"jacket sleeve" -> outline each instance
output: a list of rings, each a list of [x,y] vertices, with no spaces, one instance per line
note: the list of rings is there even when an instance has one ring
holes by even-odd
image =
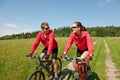
[[[54,32],[52,32],[49,36],[49,41],[47,54],[50,55],[53,47],[54,37]]]
[[[38,33],[34,42],[30,50],[30,53],[33,54],[38,45],[41,40],[41,36],[40,38],[41,34],[39,33]]]
[[[71,33],[67,43],[65,48],[64,51],[65,52],[67,53],[73,43],[73,38],[74,38],[72,33]]]
[[[89,33],[87,33],[87,42],[88,50],[89,54],[93,54],[94,48],[93,42],[91,38]]]

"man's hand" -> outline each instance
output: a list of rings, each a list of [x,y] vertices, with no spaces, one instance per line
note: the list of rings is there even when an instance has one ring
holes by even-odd
[[[32,56],[32,54],[30,53],[26,55],[26,57],[31,58]]]
[[[69,57],[65,54],[62,54],[61,58],[63,59],[67,59]]]

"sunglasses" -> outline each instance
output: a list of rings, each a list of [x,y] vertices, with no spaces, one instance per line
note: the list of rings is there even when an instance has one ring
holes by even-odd
[[[46,28],[42,27],[42,29],[48,30],[50,28],[48,27]]]
[[[72,29],[78,28],[76,26],[72,26]]]

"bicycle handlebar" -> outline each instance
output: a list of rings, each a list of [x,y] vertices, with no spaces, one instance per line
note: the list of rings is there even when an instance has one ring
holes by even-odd
[[[64,59],[66,60],[69,61],[75,60],[77,62],[83,62],[83,63],[89,60],[92,60],[92,56],[88,56],[89,59],[83,58],[85,59],[80,59],[79,57],[75,58],[68,57]]]
[[[78,57],[76,58],[72,58],[68,57],[66,58],[65,59],[65,60],[70,61],[75,60],[77,62],[86,62],[86,60],[84,59],[79,59]]]
[[[32,56],[31,59],[37,59],[41,57],[38,56]]]
[[[37,60],[41,62],[41,61],[44,62],[48,62],[52,60],[47,59],[43,58],[45,57],[41,58],[40,56],[32,56],[31,59],[33,59]]]

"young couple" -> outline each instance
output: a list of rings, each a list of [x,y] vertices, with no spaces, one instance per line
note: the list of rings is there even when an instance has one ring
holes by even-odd
[[[54,72],[55,76],[53,80],[57,80],[59,79],[58,74],[57,65],[56,61],[58,52],[58,46],[57,42],[54,37],[54,33],[50,28],[49,24],[47,22],[43,22],[42,24],[41,22],[41,27],[42,31],[40,31],[37,35],[35,40],[31,48],[30,53],[26,56],[28,57],[32,57],[33,54],[35,50],[40,42],[44,45],[44,48],[41,53],[40,56],[41,57],[49,58],[49,57],[51,54],[52,52],[52,59],[54,66],[54,70],[55,70]],[[86,29],[80,22],[74,22],[71,28],[72,28],[73,32],[72,31],[69,37],[68,41],[64,50],[63,56],[66,57],[68,56],[66,54],[73,43],[74,42],[76,44],[77,48],[77,54],[76,52],[77,57],[80,57],[82,59],[89,55],[92,56],[93,54],[93,42],[88,31]],[[75,55],[74,53],[73,55]]]

